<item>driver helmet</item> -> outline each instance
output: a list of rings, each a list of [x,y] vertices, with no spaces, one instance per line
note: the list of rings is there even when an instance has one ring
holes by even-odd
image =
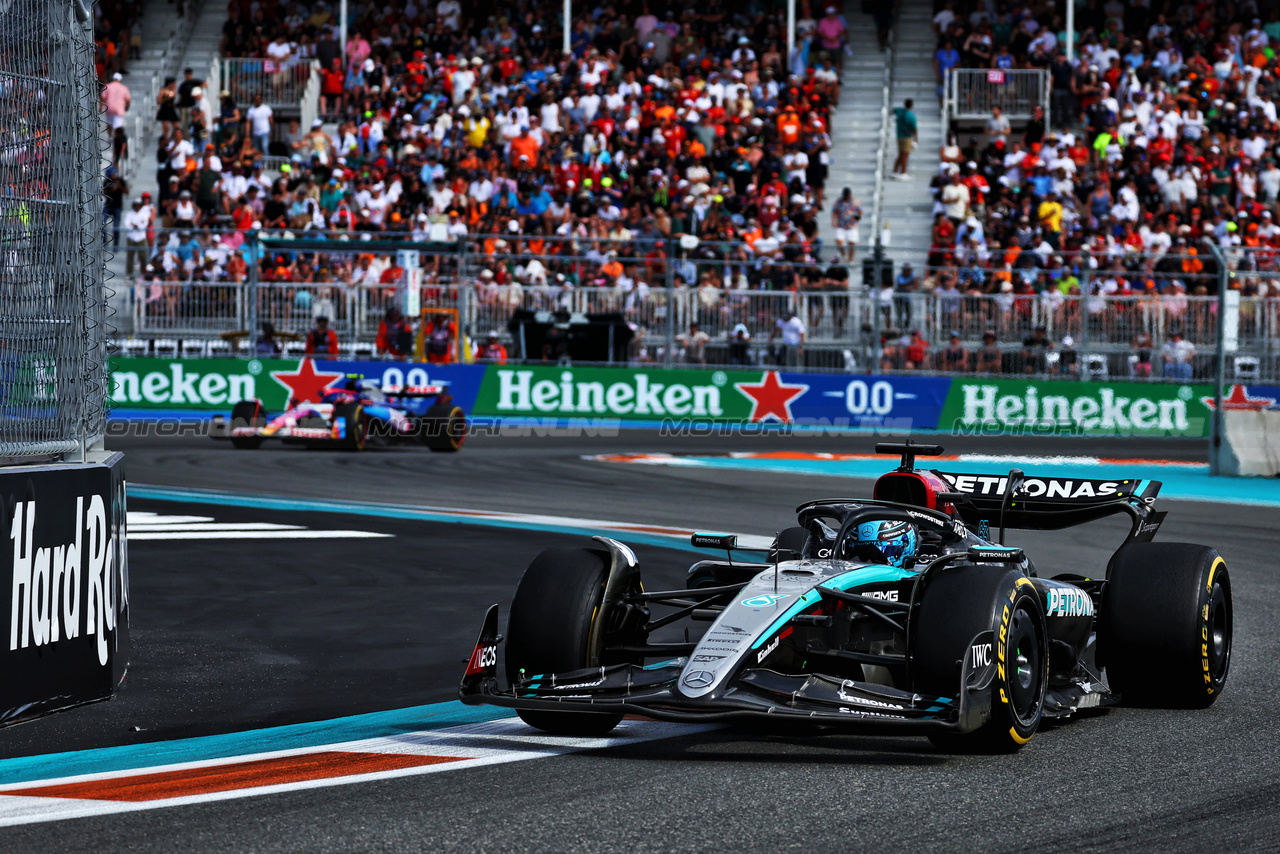
[[[864,559],[876,559],[871,549],[878,551],[885,564],[900,568],[904,567],[908,558],[914,559],[917,553],[919,538],[915,525],[907,521],[887,520],[860,523],[855,531],[850,531],[846,540],[846,555]]]

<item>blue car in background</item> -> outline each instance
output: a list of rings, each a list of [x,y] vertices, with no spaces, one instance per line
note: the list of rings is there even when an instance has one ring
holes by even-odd
[[[235,448],[256,449],[267,439],[278,439],[287,444],[297,444],[312,448],[362,449],[371,442],[417,443],[437,452],[454,452],[461,449],[467,434],[466,417],[462,409],[453,403],[448,382],[422,386],[382,386],[357,374],[351,374],[326,389],[320,402],[291,403],[287,410],[277,415],[269,415],[257,399],[238,402],[233,407],[230,418],[215,416],[210,433],[214,439],[229,439]]]

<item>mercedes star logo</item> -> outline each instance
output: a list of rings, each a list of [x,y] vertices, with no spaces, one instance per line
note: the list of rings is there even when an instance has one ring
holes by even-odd
[[[702,688],[711,685],[714,680],[714,673],[703,670],[689,672],[683,679],[683,683],[687,686],[693,688]]]

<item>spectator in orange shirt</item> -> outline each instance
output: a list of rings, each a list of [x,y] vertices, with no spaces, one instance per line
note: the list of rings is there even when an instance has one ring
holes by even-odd
[[[777,119],[777,127],[782,141],[785,146],[795,145],[799,143],[802,125],[799,115],[793,107],[787,106]]]
[[[607,259],[605,263],[602,267],[602,273],[612,281],[616,281],[618,277],[622,275],[623,271],[623,265],[617,259],[617,251],[610,249],[607,254]]]
[[[511,164],[515,167],[521,169],[534,169],[537,164],[539,145],[538,141],[530,135],[528,126],[522,126],[520,133],[510,144],[511,156]]]

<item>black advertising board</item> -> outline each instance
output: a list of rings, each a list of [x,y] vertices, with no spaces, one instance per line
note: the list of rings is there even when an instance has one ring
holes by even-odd
[[[8,538],[0,546],[0,643],[4,677],[0,682],[0,725],[10,724],[80,704],[109,698],[124,676],[129,654],[129,620],[124,467],[121,454],[112,453],[95,462],[0,469],[0,535]]]

